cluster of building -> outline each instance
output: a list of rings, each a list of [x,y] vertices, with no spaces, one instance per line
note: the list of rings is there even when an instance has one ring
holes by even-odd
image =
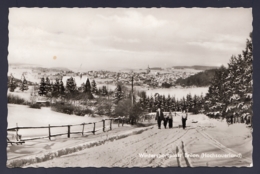
[[[91,78],[98,79],[108,79],[103,81],[104,83],[109,84],[114,84],[119,81],[124,84],[129,86],[132,82],[132,78],[135,86],[159,87],[162,87],[166,82],[169,86],[173,86],[175,85],[175,81],[179,78],[186,78],[196,73],[189,71],[184,71],[164,70],[153,70],[148,67],[148,69],[144,70],[138,70],[133,72],[127,71],[118,72],[104,71],[90,71],[82,74],[86,75]]]
[[[65,76],[72,76],[70,77],[80,76],[78,77],[86,76],[91,79],[95,79],[99,80],[105,84],[115,84],[119,81],[124,84],[128,85],[132,84],[132,79],[135,86],[152,87],[156,88],[157,87],[166,87],[163,85],[169,86],[175,86],[175,81],[179,78],[186,78],[190,76],[195,74],[195,72],[191,71],[169,69],[169,68],[165,69],[159,68],[149,68],[149,65],[147,69],[142,69],[131,71],[121,71],[117,72],[109,71],[102,71],[104,70],[96,71],[77,72],[62,70],[55,70],[55,68],[50,69],[44,68],[33,68],[30,73],[36,77],[34,78],[45,77],[49,77],[50,80],[60,79]]]

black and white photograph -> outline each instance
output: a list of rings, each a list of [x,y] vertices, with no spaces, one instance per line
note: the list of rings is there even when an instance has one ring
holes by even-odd
[[[11,168],[96,167],[118,167],[122,168],[143,167],[249,167],[253,167],[253,135],[253,81],[252,8],[24,8],[9,8],[8,39],[8,56],[7,127],[6,148],[7,156],[6,167]]]

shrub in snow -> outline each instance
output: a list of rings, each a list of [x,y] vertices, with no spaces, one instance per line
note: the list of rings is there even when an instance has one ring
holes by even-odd
[[[18,104],[22,105],[26,104],[26,101],[22,98],[18,97],[20,96],[11,95],[13,94],[8,94],[7,99],[8,97],[8,103],[13,104]]]
[[[28,106],[31,108],[37,109],[41,109],[41,104],[35,103],[31,104]]]
[[[72,105],[61,103],[56,103],[52,105],[51,108],[53,111],[62,113],[69,114],[69,115],[73,114],[73,111],[74,109]]]

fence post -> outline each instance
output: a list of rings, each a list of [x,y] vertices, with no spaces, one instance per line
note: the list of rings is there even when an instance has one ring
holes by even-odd
[[[101,120],[103,121],[103,132],[105,132],[105,120]]]
[[[120,118],[118,118],[118,127],[120,127]]]
[[[68,138],[70,138],[70,125],[68,125]]]
[[[85,123],[83,123],[82,133],[82,137],[84,134],[84,127]]]
[[[97,123],[94,123],[93,132],[94,135],[95,133],[95,124]]]
[[[110,130],[112,130],[112,119],[110,119]]]
[[[51,140],[51,132],[50,123],[49,125],[49,129],[48,127],[49,133],[49,140]]]
[[[19,141],[18,132],[18,123],[16,123],[16,140]]]
[[[122,128],[124,124],[124,118],[122,118]]]

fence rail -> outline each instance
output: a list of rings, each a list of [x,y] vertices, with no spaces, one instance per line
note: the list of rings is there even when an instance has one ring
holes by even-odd
[[[7,137],[7,143],[14,144],[24,143],[25,141],[29,141],[33,140],[49,138],[47,139],[51,140],[51,137],[55,137],[65,135],[67,135],[67,138],[70,138],[71,134],[82,134],[80,135],[84,136],[84,134],[90,133],[94,134],[98,131],[103,130],[104,133],[107,129],[112,130],[112,125],[113,121],[118,121],[118,127],[120,127],[120,123],[123,127],[125,121],[125,117],[118,117],[116,118],[102,119],[102,120],[95,122],[91,122],[78,124],[66,125],[59,125],[51,126],[50,124],[47,126],[26,127],[18,127],[18,124],[16,127],[8,128],[7,131],[15,131],[15,135],[16,141],[10,141]],[[48,129],[48,135],[45,136],[35,137],[26,138],[22,139],[22,136],[18,134],[18,131],[23,129]],[[63,127],[67,127],[67,132],[63,133],[53,134],[51,134],[51,128],[61,128]],[[82,131],[71,131],[71,127],[73,127],[74,126],[82,126]],[[85,130],[85,126],[88,125],[90,125],[93,124],[93,130]],[[96,124],[102,122],[103,124],[101,128],[96,128]],[[109,126],[106,126],[106,121],[110,121],[109,124]]]

